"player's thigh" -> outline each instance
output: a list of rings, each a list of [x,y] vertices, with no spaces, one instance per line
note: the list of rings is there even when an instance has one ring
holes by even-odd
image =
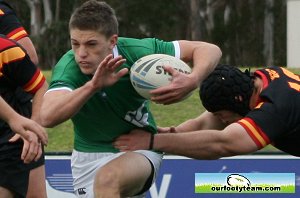
[[[144,186],[151,173],[152,169],[150,162],[145,156],[139,153],[127,152],[112,160],[105,165],[100,169],[97,172],[94,185],[98,185],[113,186],[118,188],[121,194],[126,194],[130,195],[138,193]]]
[[[104,166],[103,165],[103,170],[111,170],[109,169],[117,170],[118,175],[115,175],[123,179],[127,182],[128,181],[133,181],[137,180],[139,181],[144,180],[148,178],[151,172],[151,165],[149,160],[143,155],[139,153],[133,152],[127,152],[112,160]]]
[[[41,165],[41,166],[35,168],[30,171],[29,179],[29,183],[27,195],[26,197],[29,198],[45,198],[47,197],[46,193],[45,174],[45,165]]]
[[[14,196],[12,192],[7,189],[0,186],[0,198],[13,198],[13,196]]]

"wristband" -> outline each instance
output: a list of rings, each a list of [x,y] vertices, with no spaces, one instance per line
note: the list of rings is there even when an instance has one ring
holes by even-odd
[[[151,134],[149,145],[149,150],[152,150],[153,149],[154,139],[154,134]]]

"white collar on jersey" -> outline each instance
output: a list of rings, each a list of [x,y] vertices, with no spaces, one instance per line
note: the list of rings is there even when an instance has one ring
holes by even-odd
[[[117,47],[117,45],[115,45],[113,49],[113,56],[114,58],[118,56],[119,54]]]

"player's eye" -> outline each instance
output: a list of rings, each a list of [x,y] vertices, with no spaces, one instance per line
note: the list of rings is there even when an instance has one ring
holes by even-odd
[[[71,45],[75,47],[79,46],[79,44],[77,43],[73,43],[72,41]]]
[[[98,44],[93,42],[91,43],[86,44],[91,47],[93,47],[97,45]]]

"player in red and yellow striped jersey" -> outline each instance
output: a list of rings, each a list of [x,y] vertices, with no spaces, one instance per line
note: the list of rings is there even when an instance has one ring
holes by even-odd
[[[201,83],[200,96],[203,106],[208,110],[196,118],[189,120],[176,127],[162,128],[160,132],[166,132],[155,135],[153,141],[153,148],[159,151],[201,159],[216,159],[222,157],[232,156],[251,153],[261,149],[270,144],[279,149],[291,155],[300,157],[300,77],[284,68],[275,66],[257,70],[251,75],[241,71],[237,67],[226,65],[220,65]],[[116,148],[123,149],[125,144],[128,150],[143,149],[148,148],[150,139],[149,134],[141,135],[135,131],[130,134],[118,138],[115,143]]]
[[[25,49],[31,60],[35,65],[38,65],[38,56],[36,52],[35,48],[27,32],[20,22],[11,6],[7,2],[0,0],[0,34],[3,34],[7,37],[16,41]],[[29,184],[27,196],[30,197],[47,198],[46,192],[45,175],[44,156],[44,152],[41,158],[36,162],[31,162],[32,170],[30,174]],[[26,93],[22,89],[18,89],[18,94],[19,98],[23,98],[23,101],[32,99],[28,97]]]
[[[18,19],[15,12],[14,11],[10,5],[2,0],[0,0],[0,34],[6,35],[7,38],[11,39],[16,41],[24,47],[27,53],[30,57],[33,62],[37,65],[38,63],[38,57],[36,51],[32,42],[27,32]]]
[[[47,88],[47,84],[43,75],[39,69],[35,65],[25,51],[15,41],[10,40],[3,36],[0,36],[0,92],[1,96],[16,112],[25,117],[31,118],[36,121],[39,121],[39,109],[42,98]],[[22,140],[12,141],[11,139],[15,134],[10,127],[4,120],[0,120],[0,194],[6,197],[20,196],[25,198],[27,191],[29,178],[29,174],[32,169],[32,164],[28,164],[32,159],[36,161],[42,152],[41,147],[39,147],[38,153],[31,151],[28,152],[27,148],[29,144],[26,140],[20,141]],[[20,92],[18,90],[23,90],[29,94],[32,101],[19,96]],[[30,155],[35,155],[36,157],[32,158]],[[42,163],[44,162],[42,158]]]

